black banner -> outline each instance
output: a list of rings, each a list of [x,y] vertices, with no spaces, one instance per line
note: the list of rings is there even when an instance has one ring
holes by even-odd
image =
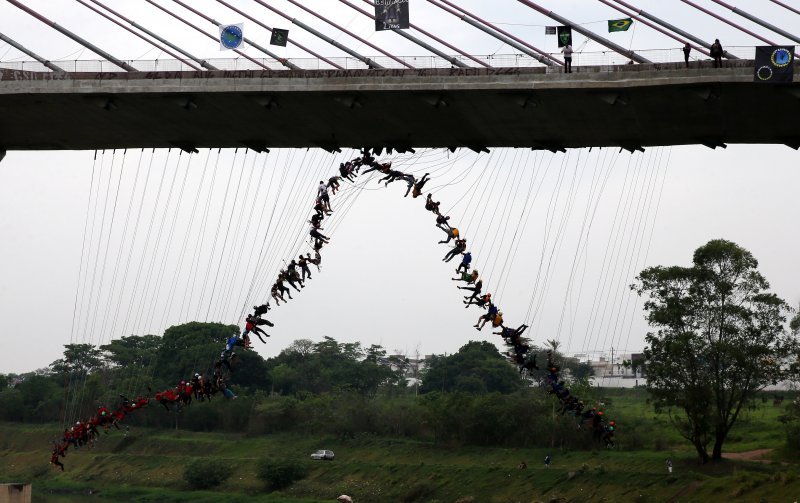
[[[558,48],[563,47],[568,45],[572,45],[572,31],[571,26],[558,26],[557,28]]]
[[[756,46],[754,81],[766,83],[790,83],[793,81],[794,59],[794,46]]]
[[[375,10],[375,27],[376,31],[392,30],[399,29],[409,29],[409,7],[408,0],[374,0]]]
[[[288,29],[283,29],[273,28],[272,33],[270,41],[270,45],[273,45],[286,47],[288,40]]]

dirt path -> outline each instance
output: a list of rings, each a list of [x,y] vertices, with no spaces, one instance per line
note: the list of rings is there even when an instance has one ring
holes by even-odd
[[[770,460],[761,459],[767,454],[773,451],[773,449],[760,449],[749,451],[734,453],[723,453],[721,457],[728,459],[732,459],[749,461],[753,461],[765,463],[770,463]]]

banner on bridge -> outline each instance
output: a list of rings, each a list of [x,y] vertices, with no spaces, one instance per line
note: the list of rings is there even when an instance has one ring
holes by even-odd
[[[789,83],[793,81],[794,61],[794,46],[756,46],[754,81],[766,83]]]
[[[219,25],[219,32],[220,50],[234,50],[242,47],[243,39],[243,24],[224,25]]]
[[[273,28],[272,33],[270,40],[270,44],[273,45],[286,47],[288,40],[288,29],[283,29]]]
[[[572,45],[572,30],[571,26],[558,26],[557,29],[558,47],[564,47],[568,45]]]
[[[376,31],[392,30],[399,29],[407,29],[410,27],[409,16],[409,7],[408,0],[375,0],[374,4],[375,10],[375,27]]]

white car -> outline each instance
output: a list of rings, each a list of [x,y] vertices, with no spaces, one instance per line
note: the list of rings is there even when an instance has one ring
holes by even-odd
[[[311,454],[310,458],[317,460],[334,460],[334,455],[333,451],[327,450],[319,450]]]

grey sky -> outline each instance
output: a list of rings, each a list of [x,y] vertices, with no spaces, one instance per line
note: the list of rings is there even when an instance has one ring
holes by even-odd
[[[211,152],[206,178],[200,183],[207,150],[192,159],[179,207],[180,188],[187,170],[186,156],[156,152],[146,192],[142,194],[151,155],[139,152],[128,151],[120,180],[121,152],[116,155],[110,181],[112,153],[97,156],[93,197],[89,199],[93,152],[10,152],[0,166],[0,349],[4,355],[0,372],[18,372],[48,365],[71,339],[99,343],[130,333],[161,333],[166,326],[194,319],[236,323],[254,270],[257,275],[256,300],[266,300],[269,281],[294,244],[289,241],[306,233],[302,217],[320,174],[331,176],[342,157],[315,151],[274,151],[268,156],[226,152]],[[462,198],[449,214],[466,233],[479,268],[510,324],[532,321],[534,342],[559,337],[570,352],[640,348],[645,330],[640,308],[626,287],[643,265],[689,263],[693,249],[715,237],[730,239],[753,251],[776,293],[795,304],[800,298],[800,274],[796,265],[798,206],[796,200],[800,154],[784,146],[731,146],[725,151],[696,147],[658,148],[633,156],[613,150],[571,151],[568,156],[498,149],[487,155],[430,151],[396,158],[398,166],[435,176],[430,183],[445,210]],[[324,249],[323,270],[294,301],[274,312],[275,333],[268,346],[256,345],[264,356],[275,354],[295,338],[331,336],[413,353],[453,352],[470,338],[499,339],[471,328],[480,313],[463,309],[451,278],[455,265],[439,262],[447,249],[435,242],[443,237],[418,199],[402,199],[403,189],[397,184],[384,190],[363,190],[347,213],[335,197],[334,243]],[[33,1],[25,3],[123,59],[156,58],[156,52],[73,1]],[[1,31],[50,59],[97,59],[72,42],[5,2],[0,4]],[[678,43],[641,26],[624,34],[605,34],[605,20],[622,17],[599,1],[539,2],[587,26],[627,47],[659,49],[678,47]],[[474,54],[510,54],[515,52],[421,0],[411,2],[411,20]],[[555,37],[545,37],[543,26],[556,23],[515,2],[464,2],[460,4],[548,51],[555,51]],[[108,0],[108,4],[202,57],[230,57],[211,42],[144,3]],[[726,46],[752,46],[758,42],[677,2],[642,1],[635,3],[706,39],[720,38]],[[371,21],[337,1],[303,2],[398,55],[424,55],[423,50],[390,33],[373,33]],[[276,27],[289,27],[290,36],[326,55],[342,54],[248,0],[233,2]],[[800,31],[800,18],[765,0],[739,5],[791,31]],[[210,0],[191,3],[224,22],[240,22],[242,18]],[[283,0],[269,3],[330,34],[332,29]],[[267,231],[270,260],[257,269],[255,261]],[[88,201],[91,205],[85,262],[80,261]],[[266,42],[266,33],[245,21],[245,35]],[[22,55],[0,44],[0,61],[13,61]],[[659,192],[662,200],[650,242],[649,227]],[[210,201],[202,242],[198,241],[206,200]],[[76,329],[71,333],[76,287],[79,295]],[[148,249],[143,245],[151,219],[154,223]],[[375,52],[356,43],[350,45],[369,56]],[[233,175],[227,199],[222,200],[232,167]],[[285,174],[287,180],[279,197],[276,186]],[[208,200],[214,164],[218,175]],[[599,174],[609,174],[601,195]],[[277,209],[268,233],[267,225],[273,206]],[[290,47],[285,55],[305,57]],[[590,42],[583,51],[602,49]],[[782,37],[756,30],[780,42]],[[163,173],[162,195],[156,192]],[[116,211],[112,206],[119,182]],[[190,216],[197,195],[195,219]],[[500,218],[505,208],[508,225]]]

